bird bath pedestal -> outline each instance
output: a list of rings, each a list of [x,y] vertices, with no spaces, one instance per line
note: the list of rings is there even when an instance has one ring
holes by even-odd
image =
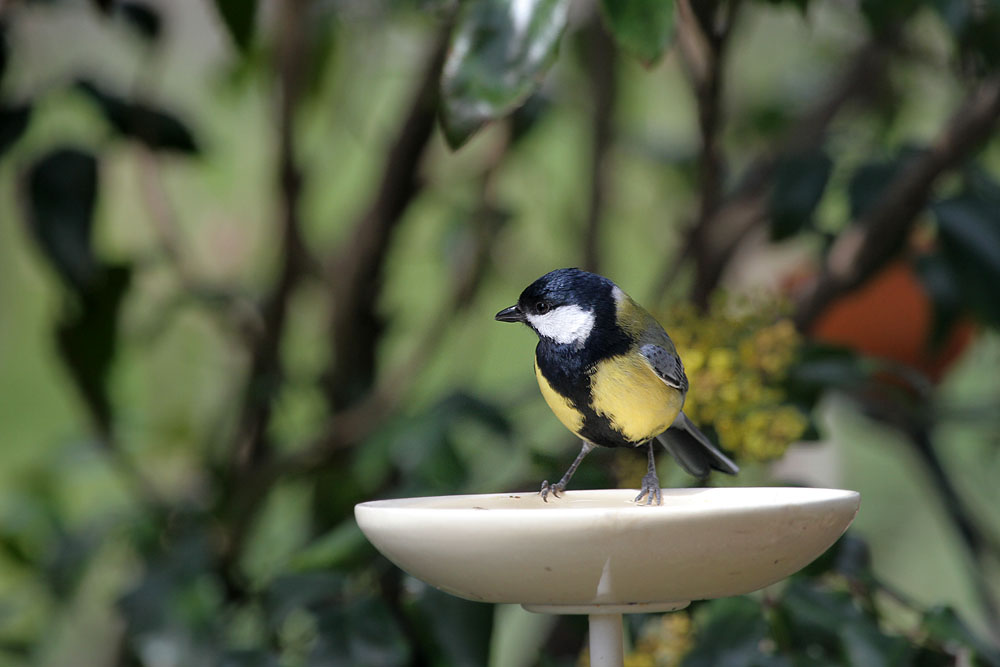
[[[570,491],[546,503],[535,493],[468,495],[380,500],[360,504],[354,509],[358,525],[376,548],[399,567],[419,579],[449,593],[472,601],[520,604],[529,611],[556,614],[585,614],[589,615],[591,665],[621,666],[623,662],[622,614],[670,611],[685,607],[693,600],[739,595],[770,585],[801,569],[830,547],[851,523],[859,507],[860,495],[852,491],[804,488],[711,488],[703,489],[664,489],[662,506],[635,505],[635,490]]]

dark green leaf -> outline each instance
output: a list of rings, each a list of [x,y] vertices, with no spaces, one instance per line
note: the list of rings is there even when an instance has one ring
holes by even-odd
[[[45,580],[54,596],[65,601],[71,598],[86,572],[90,559],[101,543],[100,534],[95,531],[82,531],[78,533],[66,533],[59,535],[53,549],[47,555],[44,565]]]
[[[222,655],[219,667],[280,667],[283,663],[280,657],[263,650],[243,649],[245,650],[231,650]]]
[[[170,520],[180,524],[160,533],[155,552],[147,554],[146,570],[140,582],[119,599],[118,603],[122,616],[126,620],[128,632],[132,637],[153,634],[166,634],[167,629],[174,631],[179,621],[191,626],[199,625],[210,630],[212,625],[219,620],[217,616],[219,600],[213,599],[212,548],[209,543],[208,527],[190,516],[174,515]]]
[[[970,162],[963,168],[962,179],[965,192],[992,206],[1000,207],[1000,184],[989,170],[977,162]]]
[[[870,550],[866,542],[849,531],[844,535],[831,547],[818,558],[802,570],[803,574],[815,577],[832,571],[840,573],[850,578],[865,580],[871,576],[871,559]]]
[[[511,114],[511,145],[513,146],[531,134],[532,130],[537,126],[540,120],[546,116],[552,107],[552,101],[540,91],[533,94]]]
[[[505,115],[522,104],[539,85],[542,76],[555,60],[559,40],[567,24],[569,0],[526,0],[514,3],[503,0],[480,0],[465,3],[456,26],[443,72],[441,88],[443,96],[442,123],[446,139],[453,148],[459,148],[484,124]]]
[[[868,21],[871,28],[877,34],[891,31],[908,18],[923,4],[923,0],[861,0],[860,6],[863,14]]]
[[[263,598],[265,610],[269,624],[273,627],[278,627],[293,610],[300,609],[318,609],[338,605],[345,586],[345,579],[343,575],[332,572],[310,572],[299,574],[285,575],[277,578],[270,584]]]
[[[603,15],[616,42],[624,50],[630,53],[647,66],[654,64],[661,58],[671,39],[673,31],[673,2],[662,0],[601,0]]]
[[[131,273],[130,267],[122,265],[103,268],[82,294],[78,307],[64,314],[57,328],[57,337],[59,349],[66,366],[88,406],[93,417],[102,431],[107,432],[111,424],[111,411],[107,388],[108,375],[117,343],[118,313],[130,283]]]
[[[927,634],[928,639],[944,647],[967,647],[973,649],[982,663],[994,667],[1000,667],[1000,652],[996,648],[973,633],[950,607],[938,606],[927,611],[922,620],[921,628]]]
[[[434,640],[433,644],[443,652],[441,663],[461,667],[474,667],[489,663],[489,651],[493,622],[494,605],[472,602],[448,594],[429,586],[423,586],[415,602],[416,622],[429,626],[429,631]]]
[[[252,39],[257,12],[258,0],[215,0],[215,6],[235,45],[241,51],[246,53]]]
[[[807,11],[810,0],[764,0],[772,5],[776,5],[788,4],[793,5],[804,15]]]
[[[371,596],[336,604],[316,611],[318,637],[309,656],[308,665],[312,667],[351,667],[357,665],[377,665],[389,667],[409,664],[410,648],[398,624],[384,602]]]
[[[822,344],[810,343],[803,347],[795,364],[790,368],[784,383],[787,394],[792,401],[806,409],[811,409],[826,390],[833,389],[849,390],[861,388],[870,379],[870,369],[864,360],[847,348]]]
[[[782,240],[795,235],[808,227],[811,223],[813,212],[821,199],[832,170],[833,162],[821,149],[785,157],[776,166],[773,189],[771,195],[771,236],[773,240]]]
[[[19,105],[17,106],[0,106],[0,157],[19,139],[28,126],[32,109],[31,105]]]
[[[783,657],[763,653],[760,646],[769,633],[768,625],[761,605],[752,598],[744,596],[711,600],[698,616],[694,646],[681,663],[685,667],[717,667],[721,666],[762,667],[780,667],[790,664]]]
[[[939,13],[945,24],[950,30],[965,65],[971,69],[981,71],[992,71],[1000,64],[1000,40],[996,39],[1000,26],[1000,5],[992,1],[976,3],[965,0],[932,0],[929,4]]]
[[[352,518],[344,521],[335,529],[319,537],[292,558],[291,568],[298,571],[315,570],[329,570],[363,563],[374,555],[374,550]]]
[[[777,610],[787,628],[790,640],[796,648],[816,655],[822,653],[825,659],[834,661],[841,652],[840,632],[848,623],[865,622],[862,613],[848,593],[824,589],[806,577],[793,577],[784,590]]]
[[[122,17],[128,25],[134,29],[143,37],[152,42],[159,38],[161,31],[161,21],[160,14],[151,6],[142,2],[136,2],[132,0],[116,3],[115,12]]]
[[[848,185],[848,191],[850,203],[850,213],[852,220],[857,220],[882,198],[884,190],[900,170],[914,158],[922,153],[921,149],[914,147],[904,147],[897,155],[888,160],[884,160],[868,162],[857,169],[852,176]]]
[[[180,121],[170,114],[140,102],[129,102],[106,92],[92,82],[84,80],[77,83],[79,89],[83,91],[98,105],[109,124],[124,136],[138,140],[153,150],[170,150],[188,154],[196,154],[199,150],[197,144],[189,129]]]
[[[846,665],[864,665],[868,667],[892,667],[912,664],[913,649],[905,638],[898,636],[889,636],[882,633],[874,622],[861,623],[853,622],[845,625],[841,631],[841,638]]]
[[[91,155],[73,148],[60,148],[44,156],[29,169],[27,176],[26,218],[33,234],[46,257],[68,285],[78,291],[85,291],[94,279],[97,269],[91,246],[92,220],[98,185],[97,160]]]
[[[966,302],[983,321],[993,326],[1000,326],[1000,299],[996,299],[995,286],[1000,283],[1000,215],[997,208],[972,195],[961,195],[935,204],[932,208],[938,223],[941,250],[959,283]]]
[[[933,303],[933,320],[929,343],[930,349],[936,349],[945,342],[962,312],[964,297],[960,281],[949,263],[941,252],[923,254],[915,259],[914,265],[915,271],[923,287]]]

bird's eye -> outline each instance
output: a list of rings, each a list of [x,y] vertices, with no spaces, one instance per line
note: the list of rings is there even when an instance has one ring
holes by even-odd
[[[551,309],[548,303],[544,301],[539,301],[535,306],[535,311],[539,314],[543,314],[547,313]]]

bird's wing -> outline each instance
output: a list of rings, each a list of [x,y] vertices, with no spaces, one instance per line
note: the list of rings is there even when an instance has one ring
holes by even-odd
[[[640,354],[649,365],[656,375],[668,385],[677,389],[683,394],[687,392],[688,382],[682,363],[678,355],[658,345],[648,343],[640,346],[639,350]]]

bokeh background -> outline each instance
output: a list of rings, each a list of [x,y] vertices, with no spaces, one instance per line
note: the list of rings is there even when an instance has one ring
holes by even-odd
[[[0,665],[585,665],[585,622],[456,600],[404,575],[374,552],[353,523],[354,503],[388,496],[529,490],[566,468],[578,446],[544,406],[531,373],[532,333],[492,321],[532,279],[555,267],[579,266],[604,273],[656,314],[678,343],[692,383],[686,411],[744,467],[739,477],[708,484],[838,486],[861,491],[863,508],[849,534],[804,573],[761,593],[628,620],[629,665],[1000,665],[1000,490],[1000,185],[996,122],[1000,109],[1000,6],[994,0],[602,0],[4,0],[0,13]],[[638,485],[644,454],[595,451],[573,481],[577,488]],[[696,484],[661,455],[660,478],[668,485]]]

